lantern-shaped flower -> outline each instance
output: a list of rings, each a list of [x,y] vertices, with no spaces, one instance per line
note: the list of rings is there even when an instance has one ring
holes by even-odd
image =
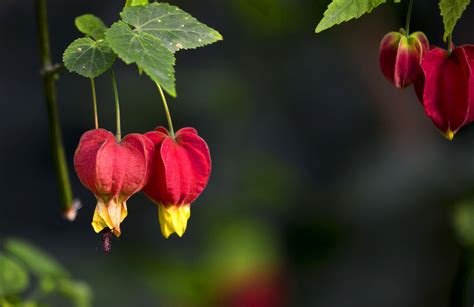
[[[385,35],[380,44],[380,56],[379,60],[381,69],[386,78],[398,88],[403,88],[408,86],[414,82],[417,79],[421,72],[420,64],[424,53],[426,53],[429,49],[429,43],[427,37],[421,32],[415,32],[408,36],[407,37],[402,29],[402,33],[396,32],[391,32]]]
[[[173,232],[181,237],[185,231],[190,214],[190,205],[201,193],[207,185],[211,170],[211,162],[209,150],[205,141],[198,135],[196,130],[192,128],[184,128],[179,130],[173,138],[164,127],[159,127],[155,131],[144,134],[155,144],[153,155],[153,162],[149,181],[144,190],[145,194],[157,205],[161,232],[167,239]]]
[[[447,139],[452,140],[455,134],[461,127],[470,123],[474,118],[474,46],[462,46],[455,48],[450,52],[441,48],[435,47],[426,54],[422,62],[423,75],[415,84],[415,89],[418,97],[423,104],[426,113]]]
[[[127,200],[134,194],[140,191],[147,182],[149,175],[149,165],[151,161],[150,152],[154,146],[148,138],[140,134],[129,134],[118,143],[112,133],[103,129],[95,129],[84,133],[75,152],[74,161],[75,170],[82,183],[96,195],[97,202],[92,223],[93,228],[97,233],[106,228],[110,229],[117,237],[121,235],[120,224],[127,215]]]

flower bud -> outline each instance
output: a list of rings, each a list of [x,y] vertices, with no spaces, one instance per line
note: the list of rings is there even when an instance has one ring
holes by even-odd
[[[149,139],[143,135],[137,134],[127,135],[121,142],[117,142],[114,135],[110,132],[103,129],[94,129],[83,134],[75,153],[74,162],[76,173],[85,187],[95,194],[97,202],[92,223],[93,228],[97,233],[106,228],[110,229],[117,237],[121,235],[120,224],[127,215],[127,208],[126,201],[134,194],[140,191],[147,182],[149,175],[149,166],[151,159],[149,152],[153,149],[153,145]]]
[[[162,234],[167,238],[174,232],[181,237],[185,231],[190,214],[190,204],[195,201],[207,185],[211,170],[211,162],[209,150],[206,143],[193,128],[184,128],[179,130],[173,138],[165,128],[159,127],[155,131],[144,134],[155,144],[153,155],[153,162],[149,181],[144,188],[144,192],[154,203],[158,205],[160,226]]]
[[[415,83],[415,90],[419,99],[423,104],[427,115],[448,140],[452,140],[457,131],[463,126],[469,124],[474,118],[474,80],[473,76],[474,60],[474,46],[467,45],[455,48],[452,52],[436,47],[429,51],[425,56],[421,64],[423,72],[423,76]]]
[[[380,56],[379,60],[381,69],[386,78],[398,88],[404,88],[411,84],[417,79],[421,72],[420,64],[424,53],[426,53],[429,49],[429,43],[427,37],[421,32],[417,32],[413,33],[407,37],[404,33],[394,32],[390,32],[383,37],[380,46]]]

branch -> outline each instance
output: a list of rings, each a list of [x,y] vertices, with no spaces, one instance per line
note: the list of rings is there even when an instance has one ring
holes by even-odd
[[[39,48],[41,65],[41,72],[43,84],[44,97],[47,104],[48,118],[48,126],[50,139],[50,143],[53,160],[60,192],[61,205],[65,218],[72,221],[75,217],[78,207],[78,202],[73,200],[72,191],[70,183],[68,170],[62,137],[59,117],[57,104],[56,85],[55,83],[59,73],[62,69],[62,65],[52,63],[50,49],[46,0],[36,0],[36,8],[38,27]]]

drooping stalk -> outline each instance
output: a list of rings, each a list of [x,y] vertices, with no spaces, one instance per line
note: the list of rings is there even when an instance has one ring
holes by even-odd
[[[113,69],[111,69],[111,75],[114,93],[115,102],[116,114],[116,136],[117,142],[121,142],[121,124],[120,107],[117,83],[115,74]]]
[[[93,109],[94,117],[95,129],[98,129],[99,127],[98,115],[97,106],[97,101],[96,94],[95,83],[94,78],[90,78],[92,95],[93,103]]]
[[[156,84],[158,89],[160,93],[161,98],[163,103],[164,108],[168,123],[169,129],[169,131],[172,137],[174,138],[174,130],[170,113],[166,99],[165,95],[161,87],[157,82]]]
[[[406,31],[406,35],[409,36],[410,32],[410,27],[411,17],[413,6],[413,0],[410,0],[407,12],[406,21],[406,25],[405,29]]]
[[[53,158],[53,162],[59,187],[62,210],[67,218],[72,219],[76,215],[69,212],[76,209],[73,205],[73,201],[72,190],[70,182],[68,169],[62,137],[60,122],[57,104],[56,84],[55,84],[60,65],[53,65],[51,57],[47,13],[47,5],[46,0],[36,0],[36,9],[38,28],[38,36],[42,78],[45,101],[47,105],[48,123],[48,128],[50,140],[50,145]]]
[[[447,41],[448,46],[448,50],[450,54],[451,53],[453,49],[452,36],[452,32],[450,35],[449,33],[448,39],[448,43]]]

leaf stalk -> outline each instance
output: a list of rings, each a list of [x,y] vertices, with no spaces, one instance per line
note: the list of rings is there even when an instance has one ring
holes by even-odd
[[[410,0],[407,13],[406,21],[406,25],[405,29],[406,31],[406,35],[409,36],[410,32],[410,25],[412,12],[413,8],[413,4],[414,0]]]
[[[118,91],[116,76],[114,72],[113,68],[111,68],[111,75],[114,93],[115,102],[116,116],[116,136],[117,142],[121,142],[121,124],[120,105]]]
[[[97,108],[97,104],[96,91],[94,78],[90,78],[92,95],[93,103],[93,107],[94,119],[95,129],[98,129],[99,127],[98,114]]]
[[[163,103],[163,105],[167,119],[170,133],[172,138],[176,137],[175,136],[173,125],[170,112],[168,106],[165,95],[160,85],[161,84],[156,83],[158,89]]]

